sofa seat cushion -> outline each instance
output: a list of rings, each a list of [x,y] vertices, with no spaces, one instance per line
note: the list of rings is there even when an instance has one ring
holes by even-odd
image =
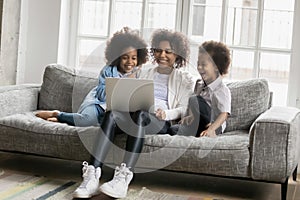
[[[61,123],[49,122],[35,116],[33,111],[11,115],[6,117],[0,118],[0,127],[1,131],[0,138],[0,150],[14,151],[61,158],[81,161],[89,158],[89,153],[98,130],[98,127],[76,127]]]
[[[219,136],[216,138],[203,137],[199,138],[183,136],[157,135],[147,135],[145,141],[143,152],[140,156],[137,165],[141,171],[150,171],[163,168],[168,170],[181,171],[196,173],[211,174],[227,176],[245,177],[249,177],[248,173],[249,157],[250,159],[249,150],[249,136],[247,131],[233,131]],[[114,156],[117,162],[121,162],[123,158],[123,155],[120,148],[115,148]],[[122,141],[123,145],[124,145],[126,138],[123,134],[118,141]]]
[[[154,170],[163,168],[169,170],[218,175],[231,176],[248,177],[249,152],[248,148],[249,140],[249,136],[246,131],[232,131],[214,138],[204,137],[200,138],[181,136],[159,135],[147,135],[145,141],[144,147],[137,164],[140,170]],[[81,161],[89,159],[96,137],[99,132],[99,127],[75,127],[62,123],[49,122],[35,116],[33,112],[27,112],[0,118],[0,127],[1,131],[0,138],[0,150],[14,151]],[[118,145],[113,145],[105,161],[107,163],[118,164],[123,161],[124,153],[124,146],[126,139],[126,134],[117,135],[115,143]]]

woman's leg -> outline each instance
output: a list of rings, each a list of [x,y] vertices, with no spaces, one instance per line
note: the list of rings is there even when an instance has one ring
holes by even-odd
[[[106,112],[101,126],[101,130],[99,133],[94,145],[93,153],[91,156],[91,161],[90,166],[87,162],[83,162],[83,169],[82,167],[83,175],[83,181],[78,188],[74,191],[73,196],[75,198],[89,198],[99,193],[99,179],[101,175],[101,167],[111,145],[110,144],[114,137],[115,124],[112,112]]]
[[[128,134],[126,144],[126,152],[124,158],[124,162],[128,168],[134,168],[135,165],[138,159],[143,147],[145,136],[145,127],[150,120],[149,119],[149,113],[144,111],[137,111],[132,114],[132,118],[136,124],[136,130],[132,130],[134,131],[133,136],[132,133]]]
[[[123,198],[127,196],[128,186],[133,178],[133,174],[132,169],[135,165],[142,150],[145,134],[145,126],[148,119],[148,112],[138,111],[129,115],[126,113],[121,113],[121,115],[117,121],[121,127],[120,126],[121,130],[125,130],[128,134],[126,146],[126,150],[123,163],[119,166],[116,167],[114,176],[112,180],[103,184],[100,188],[102,192],[112,197],[117,198]],[[131,125],[132,120],[136,123]],[[130,133],[128,129],[130,125]],[[125,121],[128,124],[124,124]]]
[[[102,167],[105,158],[114,139],[115,133],[116,124],[114,119],[113,112],[109,111],[105,113],[101,127],[100,132],[97,137],[96,142],[94,145],[93,153],[91,156],[91,164],[96,167]]]

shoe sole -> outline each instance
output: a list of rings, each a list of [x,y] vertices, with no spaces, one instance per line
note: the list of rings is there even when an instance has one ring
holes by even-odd
[[[108,196],[115,198],[125,198],[126,196],[127,195],[123,196],[118,196],[110,192],[111,191],[106,191],[101,188],[100,187],[100,191]]]
[[[98,191],[89,195],[84,195],[74,194],[72,195],[74,199],[75,198],[90,198],[99,194],[100,194],[100,191]]]
[[[91,198],[92,196],[93,195],[88,196],[74,195],[73,196],[72,194],[73,198]]]

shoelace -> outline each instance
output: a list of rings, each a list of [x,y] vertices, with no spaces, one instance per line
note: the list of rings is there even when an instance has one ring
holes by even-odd
[[[83,165],[82,172],[84,175],[86,171],[87,171],[88,167],[88,162],[84,161],[82,164]]]
[[[115,174],[114,179],[115,180],[118,182],[119,182],[126,179],[127,175],[129,175],[129,168],[127,168],[125,163],[122,163],[120,168],[118,165],[115,170]]]
[[[88,170],[88,164],[85,160],[82,165],[83,165],[83,173],[82,178],[83,176],[83,181],[79,187],[86,187],[87,184],[90,179],[87,177],[94,175],[92,174],[96,173],[90,170]]]

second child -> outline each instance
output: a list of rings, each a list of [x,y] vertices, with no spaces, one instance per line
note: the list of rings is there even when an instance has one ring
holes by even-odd
[[[195,95],[189,98],[188,115],[181,120],[177,125],[172,126],[172,134],[201,137],[203,136],[214,137],[219,134],[223,133],[226,127],[226,121],[231,111],[231,94],[229,89],[223,82],[223,76],[228,73],[230,62],[230,52],[227,46],[221,42],[211,41],[204,42],[199,48],[197,68],[198,72],[202,78],[197,81],[194,89]]]

